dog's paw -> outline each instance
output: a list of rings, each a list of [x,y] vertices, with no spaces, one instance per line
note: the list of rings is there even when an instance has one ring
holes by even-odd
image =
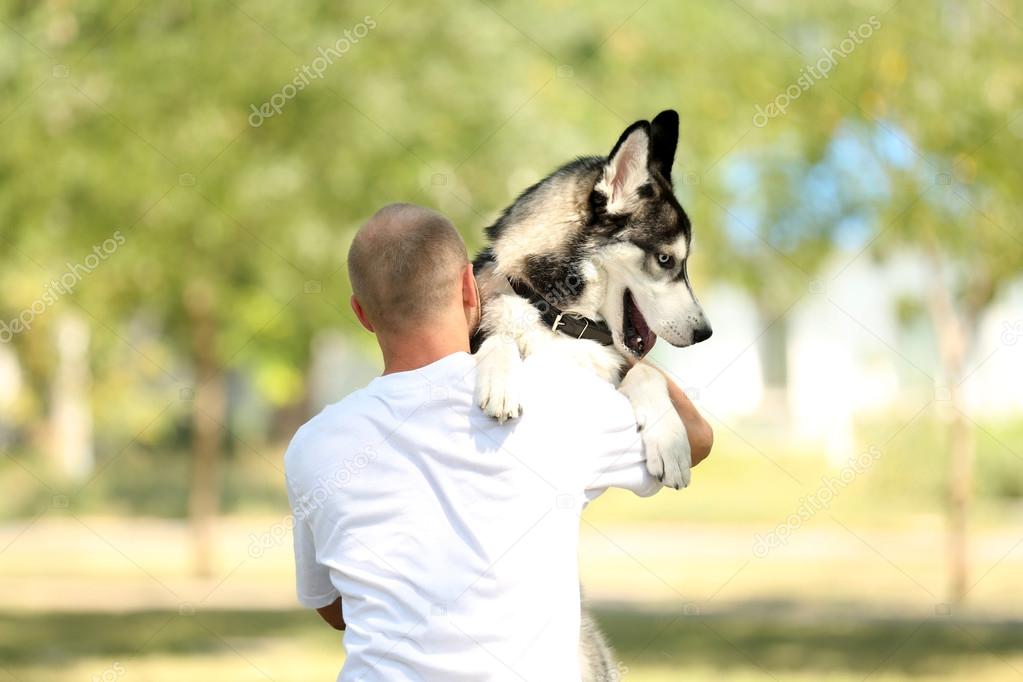
[[[517,384],[514,373],[509,374],[495,373],[489,373],[486,379],[480,378],[476,388],[476,396],[477,402],[485,414],[496,419],[501,422],[519,417],[522,411]]]
[[[640,424],[646,456],[646,465],[649,472],[666,486],[676,489],[688,487],[691,480],[691,450],[684,425],[672,412],[645,424]]]
[[[691,478],[691,451],[687,433],[668,396],[665,379],[658,371],[646,365],[637,364],[628,371],[618,389],[628,397],[634,409],[646,456],[646,465],[649,472],[666,486],[678,489],[689,486]]]
[[[519,384],[521,359],[516,342],[493,338],[484,342],[477,354],[478,371],[475,396],[477,403],[485,414],[502,422],[520,416],[522,411]]]

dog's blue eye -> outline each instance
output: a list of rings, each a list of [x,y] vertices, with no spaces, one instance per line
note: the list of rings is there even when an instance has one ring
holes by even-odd
[[[658,253],[657,256],[657,261],[660,266],[665,269],[672,269],[675,264],[675,259],[670,255],[663,253]]]

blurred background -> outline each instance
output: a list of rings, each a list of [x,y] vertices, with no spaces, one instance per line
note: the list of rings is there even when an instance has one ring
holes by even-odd
[[[716,334],[694,349],[655,348],[654,357],[691,395],[716,429],[716,448],[687,491],[642,500],[609,492],[586,511],[580,560],[587,593],[617,649],[622,680],[1007,680],[1023,678],[1023,235],[1020,230],[1023,4],[1014,0],[836,2],[612,0],[361,2],[0,0],[0,680],[328,680],[343,661],[340,637],[294,601],[290,529],[280,456],[300,423],[379,372],[380,356],[349,313],[344,258],[353,231],[382,204],[404,199],[447,213],[476,251],[484,228],[520,191],[577,154],[606,154],[627,124],[674,107],[682,116],[675,190],[695,224],[690,273]]]

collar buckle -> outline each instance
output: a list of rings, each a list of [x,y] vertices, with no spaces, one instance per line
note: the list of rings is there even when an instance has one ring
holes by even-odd
[[[613,336],[611,330],[605,322],[595,320],[561,310],[524,282],[508,279],[509,284],[516,294],[530,302],[538,311],[542,320],[549,325],[551,330],[573,338],[591,340],[606,346],[613,346]]]

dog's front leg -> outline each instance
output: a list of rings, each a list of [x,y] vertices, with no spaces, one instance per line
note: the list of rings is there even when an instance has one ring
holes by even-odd
[[[483,342],[477,352],[477,365],[476,402],[486,414],[503,422],[510,418],[517,418],[521,412],[519,388],[520,368],[522,361],[518,343],[511,335],[500,334],[487,337]]]
[[[647,470],[665,485],[677,489],[689,486],[691,478],[691,450],[686,430],[669,397],[666,380],[659,371],[648,365],[637,363],[626,374],[619,386],[619,390],[628,397],[633,407],[645,449]]]
[[[485,302],[480,327],[486,336],[476,353],[478,373],[476,387],[476,402],[486,414],[502,422],[510,418],[517,418],[521,413],[520,375],[523,358],[536,343],[530,340],[537,335],[539,316],[533,305],[511,292],[509,287],[507,292],[498,293]]]

